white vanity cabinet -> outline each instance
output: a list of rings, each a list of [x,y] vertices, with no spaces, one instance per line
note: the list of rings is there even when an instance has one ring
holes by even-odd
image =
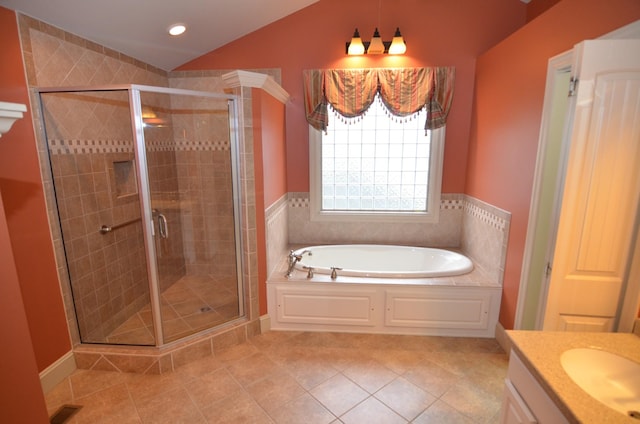
[[[526,367],[516,352],[512,349],[509,364],[507,377],[505,384],[500,421],[501,424],[559,424],[570,423],[567,419]]]

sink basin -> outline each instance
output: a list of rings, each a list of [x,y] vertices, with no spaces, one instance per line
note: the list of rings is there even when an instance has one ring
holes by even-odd
[[[597,349],[587,348],[578,348],[565,351],[561,356],[561,365],[573,381],[582,389],[591,396],[609,407],[628,416],[631,411],[640,411],[640,364],[615,354]]]

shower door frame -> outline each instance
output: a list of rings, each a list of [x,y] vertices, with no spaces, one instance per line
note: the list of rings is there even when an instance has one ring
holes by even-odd
[[[137,184],[140,195],[139,199],[142,221],[151,311],[154,330],[155,346],[160,347],[183,342],[215,327],[205,329],[170,342],[165,345],[160,303],[159,283],[154,226],[144,130],[144,124],[142,114],[141,92],[150,92],[170,95],[174,94],[188,96],[227,100],[232,186],[237,288],[238,292],[238,317],[219,325],[227,325],[246,318],[246,304],[244,281],[244,253],[241,227],[242,219],[241,199],[242,195],[239,172],[240,162],[240,133],[238,104],[239,100],[238,95],[135,84],[116,85],[53,87],[40,87],[35,89],[39,99],[42,93],[115,91],[127,91],[129,100],[135,160],[137,168]],[[41,116],[43,116],[43,103],[40,99]]]

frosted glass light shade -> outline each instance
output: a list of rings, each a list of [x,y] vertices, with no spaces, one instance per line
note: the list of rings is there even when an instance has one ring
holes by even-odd
[[[385,50],[385,48],[377,28],[376,27],[373,37],[367,50],[367,54],[383,54]]]
[[[361,55],[365,53],[365,48],[357,28],[356,28],[348,48],[348,55]]]
[[[389,48],[389,54],[396,54],[394,55],[403,54],[406,52],[406,45],[402,36],[400,32],[399,28],[397,28]]]

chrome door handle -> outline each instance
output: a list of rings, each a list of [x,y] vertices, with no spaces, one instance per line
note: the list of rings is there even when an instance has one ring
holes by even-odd
[[[165,215],[161,213],[158,213],[158,227],[161,238],[167,239],[168,237],[168,229],[167,220]]]

